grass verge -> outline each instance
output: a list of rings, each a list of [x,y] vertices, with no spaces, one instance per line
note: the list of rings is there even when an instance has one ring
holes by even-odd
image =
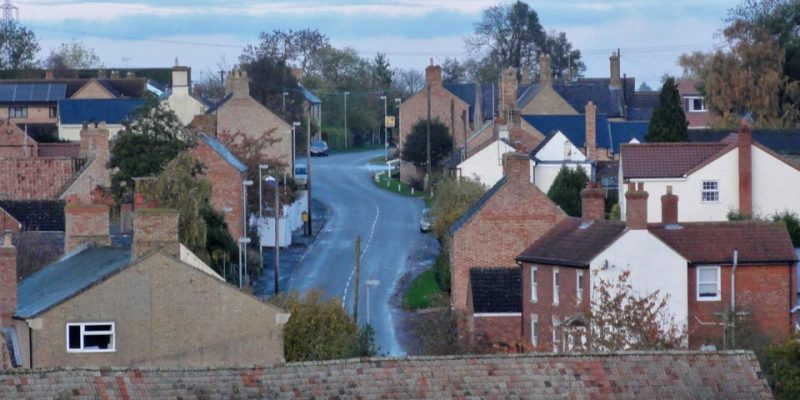
[[[436,276],[434,268],[425,271],[415,278],[410,284],[404,295],[404,302],[407,309],[413,310],[427,308],[432,306],[431,301],[444,293],[440,288],[436,280]]]
[[[415,190],[409,185],[400,181],[397,173],[393,173],[392,175],[387,177],[386,172],[380,172],[373,175],[372,182],[377,186],[385,190],[405,196],[412,197],[428,197],[424,191],[419,191]]]

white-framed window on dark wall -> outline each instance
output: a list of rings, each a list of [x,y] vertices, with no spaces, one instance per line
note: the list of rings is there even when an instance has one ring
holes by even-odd
[[[538,301],[538,269],[535,265],[531,269],[531,302],[535,303],[536,302]]]
[[[721,298],[721,272],[719,266],[700,266],[696,268],[697,294],[697,301],[719,301]]]
[[[581,302],[583,298],[584,284],[584,272],[582,271],[577,271],[576,276],[577,274],[576,290],[576,294],[577,302],[579,303]]]
[[[553,304],[558,306],[559,302],[559,283],[560,273],[558,268],[553,268]]]
[[[536,314],[531,314],[531,342],[534,348],[539,345],[538,344],[539,326],[538,315]]]

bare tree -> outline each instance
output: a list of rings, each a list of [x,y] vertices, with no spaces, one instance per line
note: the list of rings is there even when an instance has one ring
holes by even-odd
[[[536,57],[545,46],[546,35],[539,21],[538,14],[525,3],[520,1],[511,4],[495,5],[484,10],[481,20],[475,26],[475,34],[466,40],[467,49],[476,57],[492,59],[500,68],[513,67],[519,67],[536,64]]]
[[[317,30],[305,29],[296,31],[292,30],[285,31],[281,30],[265,31],[259,35],[260,42],[256,45],[247,45],[241,57],[241,63],[250,63],[259,58],[269,58],[279,60],[300,68],[304,74],[307,73],[310,60],[317,51],[330,46],[328,38]]]
[[[393,81],[396,88],[405,98],[423,89],[425,85],[425,78],[420,71],[413,69],[402,69],[398,68],[393,71],[394,76]]]

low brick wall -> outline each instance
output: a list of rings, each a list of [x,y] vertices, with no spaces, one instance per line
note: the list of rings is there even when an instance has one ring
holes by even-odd
[[[85,159],[78,159],[66,158],[0,158],[0,199],[25,200],[53,199],[81,168],[85,164]]]

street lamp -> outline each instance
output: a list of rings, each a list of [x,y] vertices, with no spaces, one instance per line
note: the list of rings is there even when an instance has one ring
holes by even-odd
[[[287,97],[289,93],[286,91],[285,90],[282,94],[283,104],[283,117],[286,118],[286,97]]]
[[[399,148],[400,137],[401,131],[402,133],[401,126],[400,109],[400,105],[402,102],[402,98],[398,97],[394,99],[397,109],[397,117],[398,135],[396,144],[396,148]]]
[[[274,198],[275,203],[274,204],[275,232],[274,236],[275,242],[275,263],[274,267],[275,271],[274,277],[275,291],[276,296],[279,292],[280,257],[280,237],[279,235],[280,223],[279,219],[280,215],[280,206],[278,180],[271,175],[264,178],[269,185],[273,187],[275,195]]]
[[[351,93],[347,91],[346,90],[343,94],[344,98],[344,148],[347,149],[348,145],[348,141],[347,122],[347,96]]]
[[[244,180],[242,183],[242,202],[243,200],[242,219],[243,223],[242,228],[242,235],[239,239],[239,288],[242,288],[243,284],[243,263],[246,267],[247,258],[246,251],[246,246],[250,241],[246,234],[247,198],[247,187],[253,185],[253,180]]]
[[[291,167],[292,169],[291,176],[294,177],[295,159],[295,152],[296,154],[295,146],[296,138],[295,140],[296,127],[301,125],[301,123],[296,121],[292,123],[292,147],[291,152],[292,150],[291,161]]]
[[[380,96],[380,99],[383,100],[384,104],[384,123],[383,121],[384,129],[384,140],[386,153],[385,156],[385,161],[388,161],[388,156],[389,148],[388,150],[387,131],[386,121],[387,111],[387,96],[383,95],[385,96]]]
[[[259,197],[258,195],[259,203],[259,228],[262,226],[263,222],[263,215],[262,184],[262,170],[266,170],[270,167],[266,164],[261,164],[258,166],[259,180]],[[263,270],[263,244],[261,238],[261,230],[259,229],[259,248],[260,260],[261,267]]]
[[[370,309],[370,287],[375,287],[379,285],[381,283],[377,280],[367,280],[366,282],[367,294],[367,303],[366,324],[369,325]]]

